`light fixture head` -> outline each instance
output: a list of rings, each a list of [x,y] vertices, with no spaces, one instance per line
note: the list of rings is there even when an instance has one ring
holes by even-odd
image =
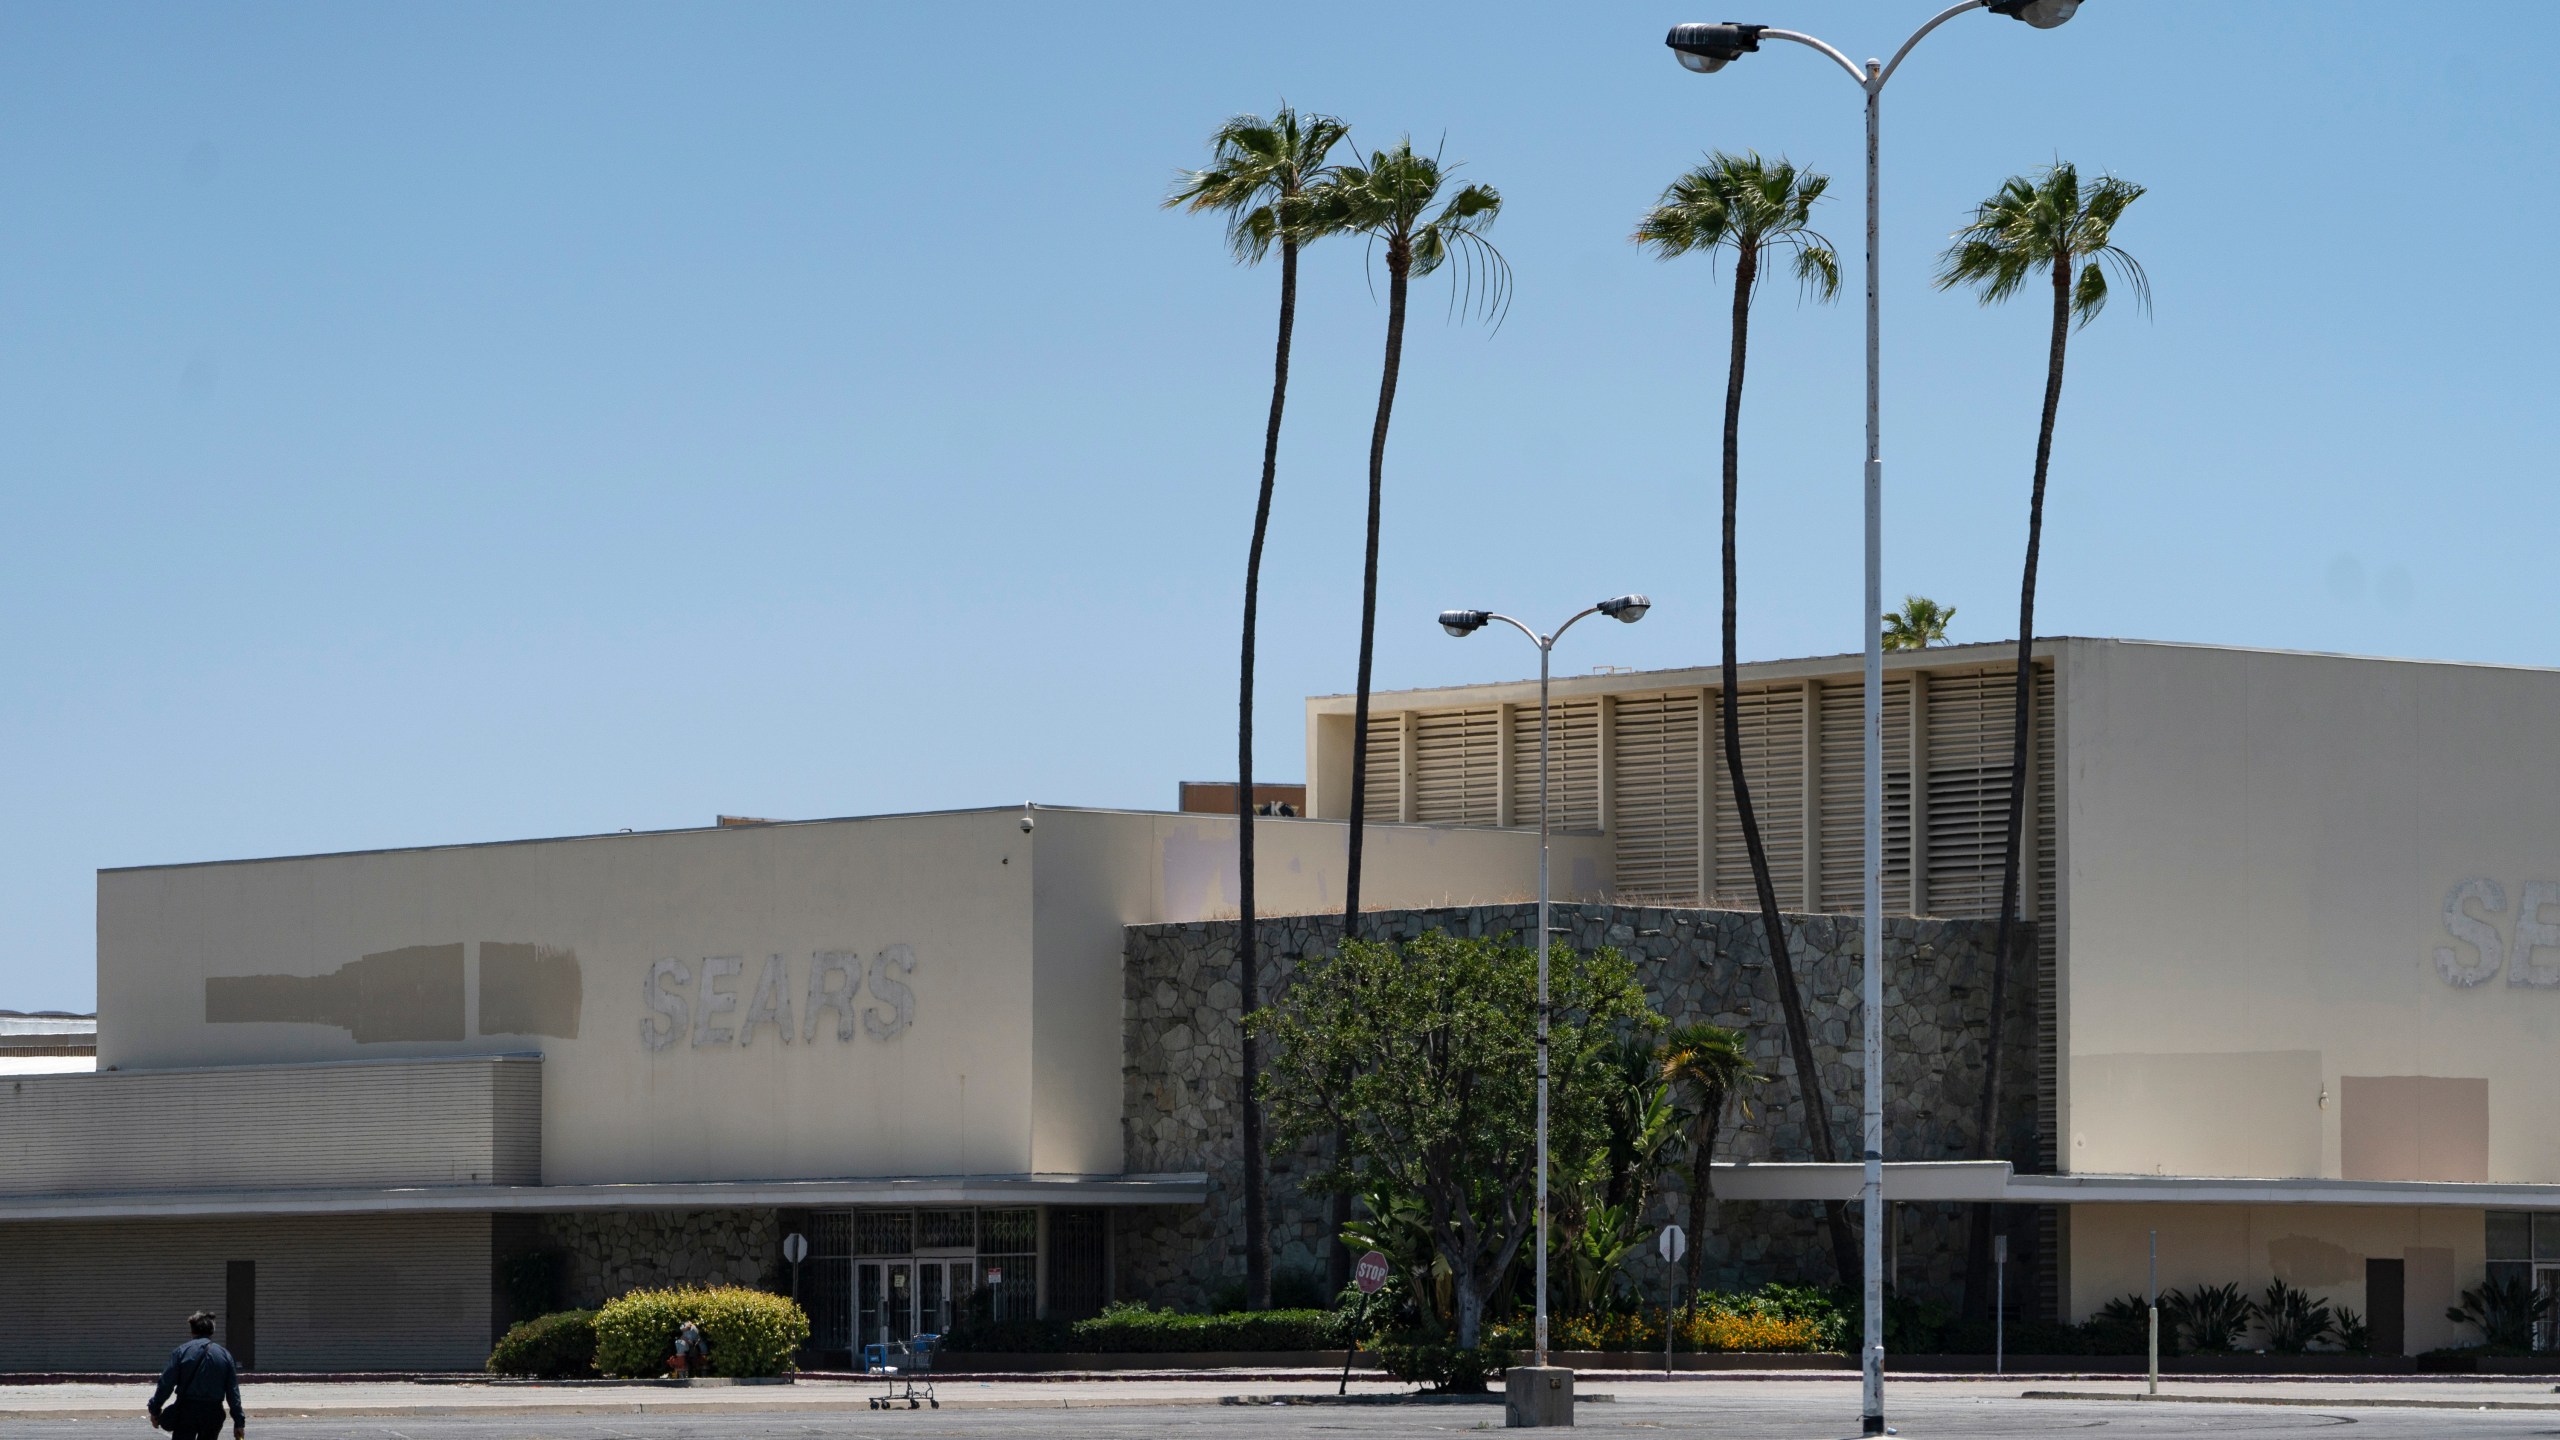
[[[1490,613],[1482,610],[1453,609],[1440,612],[1439,623],[1449,635],[1459,638],[1465,638],[1484,626],[1490,619]]]
[[[1628,594],[1601,601],[1595,607],[1600,613],[1623,623],[1634,623],[1642,619],[1649,610],[1651,603],[1648,597],[1641,594]]]
[[[1727,23],[1715,24],[1692,23],[1673,26],[1665,41],[1683,67],[1697,73],[1713,73],[1743,54],[1756,52],[1764,25]]]
[[[2079,7],[2081,0],[1988,0],[1988,8],[1995,13],[2019,20],[2039,29],[2053,29],[2069,21]]]

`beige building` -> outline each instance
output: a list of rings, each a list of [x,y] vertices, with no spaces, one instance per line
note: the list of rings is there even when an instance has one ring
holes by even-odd
[[[232,1343],[265,1370],[477,1366],[496,1327],[546,1294],[588,1301],[631,1283],[726,1279],[793,1287],[811,1308],[822,1353],[941,1324],[972,1293],[1009,1316],[1085,1314],[1111,1295],[1119,1221],[1204,1205],[1205,1174],[1131,1172],[1124,1137],[1125,927],[1234,914],[1233,819],[1036,807],[119,870],[100,874],[96,1071],[0,1060],[0,1286],[20,1322],[13,1369],[135,1369],[157,1363],[173,1313],[216,1308]],[[2072,1319],[2140,1285],[2155,1230],[2164,1285],[2287,1280],[2371,1315],[2380,1347],[2456,1343],[2443,1308],[2491,1272],[2559,1282],[2560,1190],[2560,1114],[2544,1103],[2560,1021],[2560,772],[2541,752],[2560,731],[2560,672],[2064,638],[2037,646],[2026,909],[2036,926],[2037,1120],[1989,1166],[1899,1155],[1887,1192],[1909,1202],[2008,1200],[2044,1215],[2051,1307]],[[1751,881],[1723,767],[1718,675],[1705,669],[1570,677],[1555,684],[1559,898],[1677,906],[1743,902]],[[1367,903],[1404,909],[1517,901],[1535,894],[1536,712],[1533,682],[1379,694],[1372,718]],[[1981,917],[1996,907],[2013,695],[2009,651],[1979,645],[1887,657],[1886,902],[1895,913]],[[1854,911],[1859,887],[1859,676],[1850,657],[1745,666],[1739,737],[1787,909]],[[1318,914],[1340,904],[1352,732],[1348,698],[1308,702],[1306,817],[1257,820],[1264,910]],[[1718,1178],[1719,1195],[1779,1200],[1845,1192],[1846,1176],[1780,1162]],[[784,1266],[783,1234],[810,1241],[805,1265]]]
[[[2071,1319],[2143,1285],[2151,1231],[2159,1231],[2162,1285],[2287,1280],[2355,1308],[2412,1351],[2463,1339],[2442,1312],[2493,1266],[2559,1288],[2560,1226],[2516,1213],[2560,1206],[2560,1108],[2544,1102],[2560,1072],[2560,874],[2560,671],[2064,638],[2038,643],[2025,912],[2039,923],[2043,1121],[2011,1174],[1948,1191],[2053,1207],[2057,1306]],[[1563,823],[1605,835],[1618,894],[1675,903],[1751,904],[1747,859],[1723,774],[1718,672],[1705,668],[1568,678],[1555,683],[1554,764]],[[1886,656],[1886,903],[1893,911],[1958,916],[1994,913],[2011,742],[2013,647],[1965,646]],[[1846,657],[1743,666],[1738,728],[1783,907],[1856,910],[1860,871],[1858,660]],[[1370,817],[1430,824],[1534,824],[1537,688],[1530,682],[1375,695],[1371,721]],[[1353,711],[1347,696],[1308,702],[1309,811],[1335,817],[1347,811]],[[1809,1173],[1754,1193],[1811,1194],[1838,1181]]]
[[[658,1279],[804,1280],[822,1351],[948,1324],[951,1308],[983,1285],[1000,1315],[1088,1314],[1109,1292],[1109,1210],[1201,1203],[1201,1175],[1126,1173],[1122,1161],[1122,929],[1234,914],[1235,820],[1036,807],[120,870],[101,874],[96,1072],[0,1074],[0,1290],[24,1325],[2,1364],[23,1370],[154,1367],[174,1317],[201,1304],[226,1316],[226,1339],[264,1369],[477,1368],[506,1310],[509,1262],[544,1245],[591,1248],[596,1285]],[[1383,904],[1432,905],[1535,885],[1534,836],[1399,825],[1372,830],[1365,886]],[[1274,909],[1316,912],[1341,902],[1344,826],[1262,820],[1261,889]],[[776,1222],[807,1231],[805,1275],[782,1273]],[[1608,884],[1602,846],[1585,839],[1571,849],[1594,899]]]

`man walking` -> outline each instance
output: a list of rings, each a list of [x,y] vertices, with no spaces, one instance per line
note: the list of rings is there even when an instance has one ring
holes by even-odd
[[[199,1310],[187,1318],[192,1338],[175,1349],[147,1406],[154,1427],[168,1430],[176,1440],[218,1440],[226,1401],[235,1439],[245,1435],[245,1420],[240,1395],[236,1363],[230,1353],[212,1339],[216,1316]]]

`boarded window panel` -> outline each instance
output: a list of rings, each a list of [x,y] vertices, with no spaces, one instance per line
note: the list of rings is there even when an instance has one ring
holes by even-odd
[[[1551,822],[1554,829],[1591,831],[1599,829],[1599,751],[1600,701],[1590,700],[1552,703],[1549,721],[1551,728]],[[1539,788],[1539,715],[1533,703],[1520,707],[1513,725],[1512,810],[1517,825],[1534,827],[1538,818]]]
[[[1617,886],[1622,899],[1661,904],[1694,904],[1698,902],[1699,853],[1698,796],[1702,702],[1698,691],[1663,695],[1620,697],[1615,703],[1614,758]]]
[[[1426,823],[1494,825],[1499,821],[1500,745],[1500,714],[1496,706],[1472,709],[1423,713],[1416,718],[1415,737],[1417,776],[1417,819]]]
[[[1780,908],[1801,909],[1804,905],[1804,694],[1801,686],[1790,685],[1773,690],[1747,691],[1737,696],[1735,733],[1740,740],[1744,771]],[[1724,760],[1721,710],[1717,715],[1716,854],[1715,873],[1722,903],[1753,910],[1758,902],[1739,811]]]
[[[1855,680],[1826,683],[1820,691],[1819,783],[1822,909],[1843,913],[1863,910],[1863,683]],[[1887,677],[1883,719],[1885,772],[1883,806],[1884,852],[1883,895],[1886,913],[1907,913],[1910,908],[1910,777],[1907,762],[1911,710],[1909,677]]]

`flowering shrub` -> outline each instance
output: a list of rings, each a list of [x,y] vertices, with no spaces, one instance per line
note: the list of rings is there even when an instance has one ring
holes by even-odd
[[[1845,1342],[1847,1317],[1827,1295],[1809,1288],[1773,1284],[1751,1294],[1705,1293],[1673,1316],[1673,1348],[1695,1352],[1807,1352],[1840,1349]],[[1664,1343],[1664,1311],[1658,1308],[1602,1311],[1550,1317],[1552,1348],[1569,1351],[1658,1351]],[[1526,1316],[1486,1327],[1488,1342],[1522,1350],[1532,1347],[1532,1322]]]
[[[806,1314],[791,1299],[741,1287],[634,1290],[608,1303],[595,1313],[595,1367],[606,1374],[633,1378],[664,1374],[678,1328],[687,1318],[699,1322],[705,1341],[707,1373],[720,1377],[780,1376],[793,1370],[793,1355],[811,1335]]]

